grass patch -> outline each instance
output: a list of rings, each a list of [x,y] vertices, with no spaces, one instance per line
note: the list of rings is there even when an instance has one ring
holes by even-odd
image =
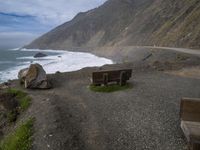
[[[11,94],[14,94],[16,97],[19,103],[20,108],[23,112],[24,111],[29,107],[31,102],[31,98],[27,95],[28,94],[24,92],[13,88],[9,88],[7,92]]]
[[[95,92],[101,92],[108,93],[118,91],[124,90],[132,88],[133,87],[129,84],[125,84],[127,85],[122,86],[115,84],[111,85],[105,86],[99,86],[91,85],[89,86],[90,90],[94,91]]]
[[[32,118],[23,123],[17,128],[16,128],[15,132],[11,134],[6,137],[5,138],[5,139],[1,141],[0,146],[0,150],[29,150],[31,149],[32,141],[32,137],[31,139],[33,132],[33,122],[34,120]]]
[[[7,116],[9,123],[15,122],[17,118],[18,113],[16,112],[18,111],[13,110],[15,111],[11,111],[7,113]]]
[[[24,111],[30,106],[31,102],[31,98],[28,96],[21,98],[19,100],[20,109],[23,111]]]
[[[7,93],[13,94],[18,98],[22,98],[28,95],[27,94],[27,93],[24,92],[13,88],[9,88],[7,91]]]

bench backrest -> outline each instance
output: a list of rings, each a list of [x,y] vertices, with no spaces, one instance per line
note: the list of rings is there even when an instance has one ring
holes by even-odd
[[[181,120],[188,121],[200,122],[200,98],[183,98],[181,99],[180,114]]]
[[[125,72],[127,80],[132,76],[132,69],[126,69],[122,70],[117,70],[105,71],[93,72],[92,74],[92,78],[93,82],[103,80],[103,75],[106,74],[107,74],[110,81],[115,80],[120,78],[120,74],[121,72]]]

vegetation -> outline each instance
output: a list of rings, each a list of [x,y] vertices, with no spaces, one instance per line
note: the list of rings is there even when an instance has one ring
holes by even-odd
[[[18,128],[16,128],[15,132],[14,132],[6,137],[5,138],[0,144],[0,150],[30,150],[31,148],[32,142],[33,126],[33,118],[32,118],[30,119],[29,119],[25,122],[21,124]]]
[[[14,110],[7,113],[8,122],[11,123],[16,121],[18,113],[16,110]]]
[[[95,92],[101,92],[108,93],[118,91],[124,90],[132,88],[133,87],[129,84],[124,85],[126,86],[121,86],[117,84],[111,84],[113,85],[101,86],[90,85],[89,89],[90,87],[90,91],[91,90]]]
[[[13,88],[10,88],[7,92],[11,94],[14,94],[16,97],[19,103],[19,106],[22,111],[24,111],[29,107],[31,100],[31,98],[27,95],[28,94],[24,92]]]
[[[31,102],[31,98],[27,95],[28,94],[24,92],[13,88],[9,88],[11,89],[8,89],[6,93],[4,93],[11,96],[10,99],[6,99],[7,103],[7,105],[10,105],[10,109],[3,113],[5,117],[4,119],[8,120],[5,122],[11,123],[16,121],[19,114],[24,111],[29,107]]]
[[[176,60],[179,61],[183,61],[188,59],[190,57],[185,54],[177,54],[176,56]]]

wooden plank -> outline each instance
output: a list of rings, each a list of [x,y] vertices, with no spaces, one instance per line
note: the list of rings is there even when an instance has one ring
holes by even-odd
[[[93,72],[92,75],[92,80],[93,84],[97,85],[102,84],[104,84],[106,81],[106,85],[109,82],[115,82],[120,83],[120,76],[122,72],[124,72],[123,79],[123,83],[125,83],[132,75],[132,69],[124,69],[122,70],[111,70],[105,71]],[[105,74],[107,74],[106,78],[105,75]]]
[[[200,99],[198,98],[182,98],[181,101],[180,112],[181,122],[181,126],[182,130],[184,133],[185,137],[186,137],[189,144],[189,149],[192,150],[200,150]]]
[[[182,120],[187,121],[193,121],[200,122],[200,99],[198,98],[182,98],[181,103],[180,116]]]
[[[190,146],[190,150],[200,150],[200,143],[191,143]]]
[[[181,121],[181,127],[188,141],[193,140],[191,139],[196,140],[200,142],[200,122],[185,121]]]

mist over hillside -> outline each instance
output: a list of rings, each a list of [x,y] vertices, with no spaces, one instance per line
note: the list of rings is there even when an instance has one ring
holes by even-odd
[[[102,5],[102,6],[86,12],[77,14],[72,20],[61,25],[40,37],[25,47],[28,48],[53,49],[66,49],[74,47],[89,47],[112,46],[122,46],[149,45],[177,47],[200,48],[200,0],[126,0],[109,0]]]

